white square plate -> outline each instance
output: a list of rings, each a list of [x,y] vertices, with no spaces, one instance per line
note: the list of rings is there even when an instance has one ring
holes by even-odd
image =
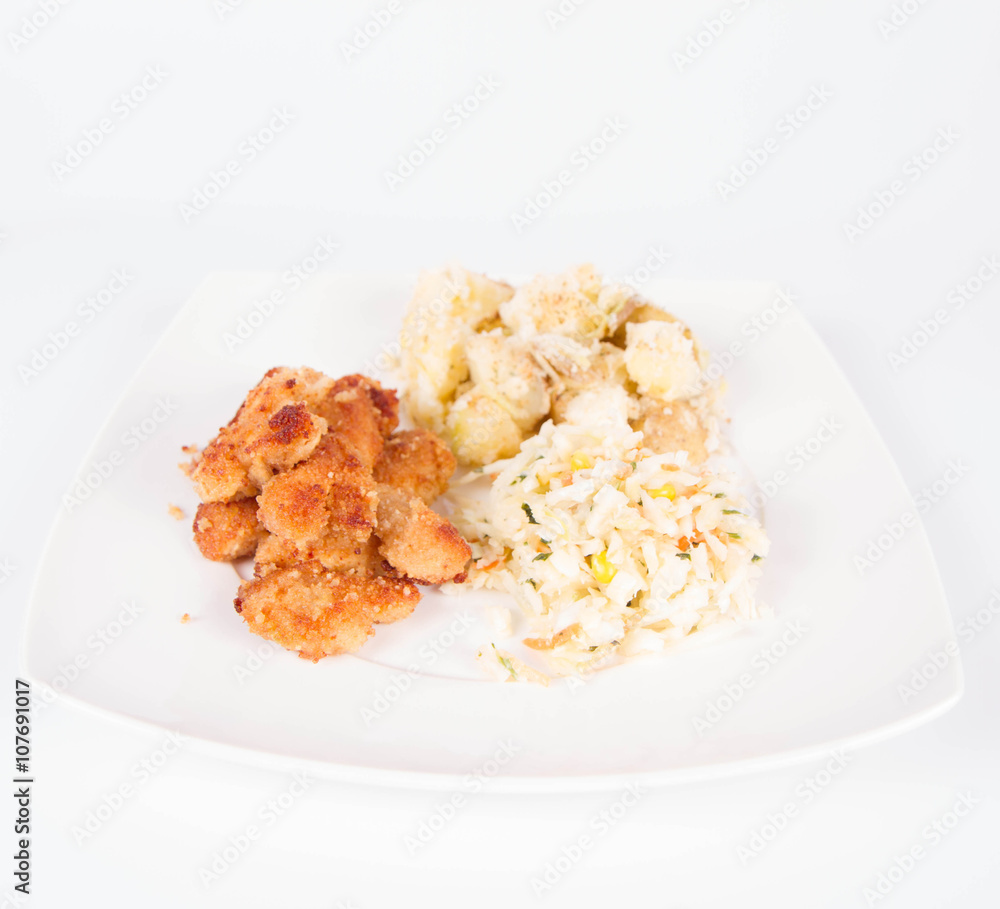
[[[652,657],[594,675],[586,684],[502,685],[482,679],[473,654],[492,638],[480,608],[487,594],[448,597],[429,590],[412,618],[380,629],[360,653],[311,664],[250,635],[232,606],[238,581],[232,567],[201,559],[189,532],[197,499],[178,467],[182,444],[205,444],[269,367],[308,365],[336,376],[360,370],[395,385],[379,354],[391,348],[413,283],[405,277],[316,275],[292,292],[279,275],[214,275],[189,301],[148,358],[102,431],[80,475],[84,486],[57,518],[33,595],[22,655],[25,670],[41,689],[106,714],[176,730],[216,753],[281,768],[305,767],[330,778],[451,789],[509,739],[519,751],[490,786],[497,791],[609,789],[630,780],[673,783],[818,757],[834,747],[855,747],[913,727],[945,711],[962,694],[961,665],[953,658],[923,691],[903,698],[897,687],[954,637],[950,617],[926,535],[917,521],[865,572],[854,560],[914,503],[866,412],[821,342],[793,306],[775,305],[779,288],[768,284],[653,281],[642,292],[685,319],[708,348],[720,355],[736,340],[744,345],[726,371],[732,438],[740,455],[768,493],[765,514],[772,545],[759,593],[776,615],[707,646]],[[183,523],[167,515],[171,502],[185,509]],[[263,304],[277,290],[279,303]]]

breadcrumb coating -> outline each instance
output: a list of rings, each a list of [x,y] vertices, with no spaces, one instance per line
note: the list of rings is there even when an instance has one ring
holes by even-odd
[[[471,557],[471,547],[449,521],[431,510],[421,499],[394,488],[382,485],[379,489],[378,524],[381,543],[379,551],[391,565],[419,583],[434,584],[464,580],[466,567]]]
[[[317,562],[312,561],[274,571],[264,576],[243,583],[233,604],[251,631],[315,662],[324,657],[357,651],[374,632],[374,625],[396,621],[409,615],[421,597],[414,583],[404,579],[359,577],[328,570]]]
[[[326,569],[363,576],[397,576],[396,571],[386,564],[378,551],[379,539],[373,535],[362,543],[345,539],[343,535],[335,530],[319,540],[300,546],[276,535],[268,534],[257,548],[255,560],[255,574],[260,578],[275,570],[292,567],[302,562],[316,561]]]
[[[375,466],[373,475],[376,482],[389,485],[422,499],[426,504],[430,504],[448,489],[448,483],[456,468],[456,460],[449,449],[437,436],[424,429],[414,429],[398,432],[387,441],[380,457]]]
[[[344,436],[330,431],[324,438],[312,455],[290,470],[277,476],[267,484],[258,498],[260,505],[260,519],[268,531],[299,544],[318,540],[332,528],[336,528],[353,541],[364,542],[375,527],[377,499],[371,466],[366,466],[356,447]]]
[[[269,370],[259,384],[253,388],[233,418],[197,457],[191,474],[195,488],[203,502],[218,502],[256,495],[276,471],[288,469],[311,453],[327,429],[327,421],[315,412],[315,408],[326,396],[333,384],[333,380],[311,369],[294,370],[281,367]]]
[[[234,418],[193,462],[191,474],[202,501],[194,523],[195,542],[207,558],[222,561],[255,554],[255,578],[242,584],[235,604],[252,631],[312,660],[358,649],[372,633],[373,625],[409,616],[420,597],[415,584],[464,578],[464,568],[471,552],[454,527],[426,506],[445,490],[456,461],[443,442],[424,429],[395,433],[399,422],[397,394],[361,374],[334,380],[312,370],[276,368],[252,390]]]
[[[194,538],[196,544],[204,557],[214,561],[230,561],[253,554],[266,533],[257,516],[258,508],[256,499],[249,498],[231,502],[202,503],[198,507],[193,524]]]

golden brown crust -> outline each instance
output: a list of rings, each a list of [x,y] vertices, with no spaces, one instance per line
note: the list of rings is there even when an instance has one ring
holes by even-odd
[[[426,504],[430,504],[447,490],[449,480],[456,468],[456,459],[444,442],[432,433],[422,429],[399,431],[387,441],[381,455],[374,468],[374,477],[377,482],[389,485],[422,499]]]
[[[347,540],[335,531],[319,540],[300,546],[284,538],[268,534],[256,549],[255,572],[258,578],[278,569],[291,567],[301,562],[316,561],[326,569],[364,576],[400,576],[384,560],[377,550],[380,542],[374,535],[363,543]]]
[[[233,418],[203,450],[191,472],[195,487],[203,502],[215,502],[256,495],[276,470],[286,470],[310,454],[327,429],[327,421],[314,411],[333,385],[333,380],[313,370],[278,367],[267,372],[261,382],[251,390]]]
[[[308,562],[275,571],[242,584],[234,604],[251,631],[316,662],[322,657],[356,651],[372,635],[374,624],[395,621],[410,614],[419,599],[419,592],[411,581],[381,577],[367,578],[329,571],[316,562]]]
[[[312,660],[358,649],[371,634],[373,625],[409,616],[420,597],[415,584],[465,578],[464,567],[472,553],[456,529],[425,505],[445,490],[456,461],[440,440],[420,430],[392,435],[399,423],[396,393],[363,376],[353,375],[334,381],[313,371],[278,368],[268,372],[228,424],[197,458],[191,474],[203,500],[194,528],[198,544],[207,558],[228,559],[255,552],[255,578],[242,584],[235,605],[254,632]],[[391,499],[380,512],[379,488]],[[375,472],[390,485],[378,485]]]
[[[216,561],[230,561],[253,554],[266,532],[257,519],[257,503],[253,498],[230,502],[203,503],[199,505],[193,524],[194,540],[204,557]]]
[[[469,545],[449,521],[432,511],[422,500],[382,484],[379,488],[378,523],[378,536],[383,541],[378,551],[392,566],[419,583],[432,584],[464,580],[466,566],[472,554]]]
[[[333,529],[339,530],[346,538],[360,543],[366,540],[375,526],[377,497],[371,471],[352,450],[344,436],[329,432],[310,457],[268,483],[259,497],[261,521],[268,530],[298,544],[304,544],[318,540]]]
[[[385,389],[377,381],[358,374],[354,374],[337,379],[318,411],[336,430],[352,432],[357,429],[353,422],[360,419],[362,427],[374,426],[383,439],[389,437],[398,426],[398,397],[393,389]],[[368,402],[367,414],[359,407],[344,407],[345,402],[362,402],[366,397]]]

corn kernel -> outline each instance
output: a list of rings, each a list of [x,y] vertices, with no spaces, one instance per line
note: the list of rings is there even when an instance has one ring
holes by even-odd
[[[607,550],[606,550],[588,557],[591,570],[595,578],[599,583],[604,584],[610,583],[616,574],[617,570],[607,557]]]
[[[648,490],[649,495],[654,498],[665,497],[672,501],[676,498],[676,490],[674,486],[670,484],[665,484],[665,485],[657,488]]]
[[[591,468],[594,466],[594,459],[588,454],[582,451],[578,451],[572,455],[570,464],[573,471]]]

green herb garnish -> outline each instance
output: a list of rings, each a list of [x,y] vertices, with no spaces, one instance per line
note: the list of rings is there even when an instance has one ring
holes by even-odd
[[[511,676],[516,678],[516,673],[509,659],[500,655],[500,654],[496,649],[495,644],[491,644],[494,650],[496,656],[501,665],[506,669]]]
[[[543,561],[548,559],[552,554],[551,552],[544,552],[536,555],[531,561]]]
[[[528,519],[529,524],[533,524],[537,525],[538,523],[533,514],[530,507],[527,503],[522,503],[522,509],[525,513]]]
[[[692,558],[691,557],[690,553],[684,552],[680,553],[678,553],[675,555],[679,558],[690,560]]]

